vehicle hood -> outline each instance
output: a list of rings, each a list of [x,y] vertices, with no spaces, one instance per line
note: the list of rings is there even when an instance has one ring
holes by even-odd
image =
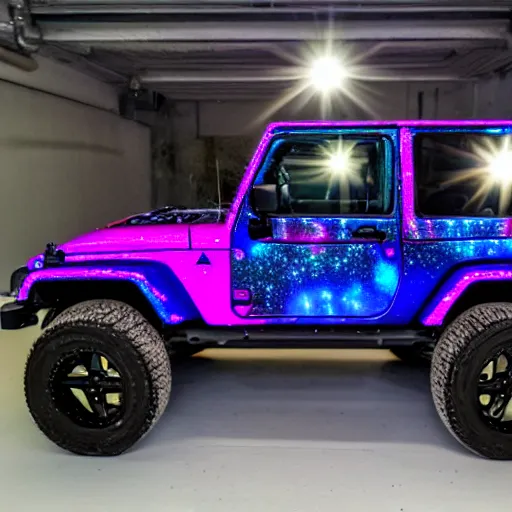
[[[218,249],[222,248],[229,249],[229,238],[224,221],[227,210],[194,210],[180,209],[173,207],[166,207],[161,209],[128,217],[111,223],[104,227],[79,236],[58,246],[58,249],[63,251],[65,256],[83,254],[144,252],[158,250]],[[29,269],[36,259],[41,260],[42,254],[29,262]]]
[[[120,220],[108,224],[107,228],[123,226],[160,225],[191,224],[212,224],[224,222],[228,209],[223,208],[209,209],[192,209],[176,206],[166,206],[161,208],[130,216]]]
[[[189,249],[190,243],[189,225],[166,226],[162,225],[147,225],[145,226],[132,226],[106,227],[77,237],[63,244],[59,245],[58,249],[64,251],[65,255],[99,253],[124,253],[167,249]]]

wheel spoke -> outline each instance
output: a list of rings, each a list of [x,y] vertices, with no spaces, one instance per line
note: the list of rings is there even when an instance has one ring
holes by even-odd
[[[100,418],[106,418],[107,414],[106,407],[105,398],[103,394],[97,394],[87,393],[88,400],[91,407]]]
[[[93,349],[86,349],[70,353],[62,359],[52,378],[51,387],[53,399],[57,402],[59,409],[77,424],[89,428],[103,429],[119,420],[125,412],[124,395],[123,397],[124,383],[121,375],[106,355]]]
[[[100,371],[102,369],[100,357],[98,354],[94,353],[93,353],[91,357],[90,367],[92,370],[96,370]]]
[[[85,389],[89,387],[89,382],[90,384],[89,378],[79,377],[75,377],[77,378],[69,378],[63,381],[62,382],[63,385],[68,387],[70,388],[81,389]]]
[[[495,407],[490,409],[490,414],[493,419],[493,420],[500,421],[502,420],[505,413],[505,411],[510,400],[510,396],[507,396],[503,397],[499,397],[499,405]],[[496,404],[496,400],[492,403]]]
[[[118,392],[122,391],[122,383],[120,379],[119,378],[107,377],[98,383],[98,385],[103,391],[104,392],[109,393],[114,392]]]
[[[512,369],[512,348],[505,348],[500,355],[503,355],[507,361],[507,371],[511,371]]]
[[[480,395],[484,394],[493,396],[491,395],[498,393],[504,386],[502,378],[494,378],[487,381],[480,381],[478,384],[478,390]]]

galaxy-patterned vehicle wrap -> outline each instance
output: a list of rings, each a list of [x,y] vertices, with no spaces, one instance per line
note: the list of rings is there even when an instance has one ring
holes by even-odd
[[[312,122],[271,124],[266,130],[228,212],[202,211],[190,215],[171,208],[125,219],[59,246],[65,255],[65,262],[55,267],[45,267],[43,254],[33,258],[28,262],[29,274],[20,286],[17,298],[20,302],[31,300],[33,288],[41,281],[68,280],[126,280],[134,283],[147,298],[164,324],[175,324],[197,320],[211,326],[243,326],[276,324],[406,326],[414,322],[433,327],[442,325],[450,309],[469,286],[480,281],[512,280],[512,218],[419,218],[415,212],[413,141],[416,132],[462,130],[498,133],[510,133],[512,123],[505,121],[397,121],[393,122]],[[395,206],[388,216],[271,216],[272,237],[254,240],[249,235],[249,224],[256,215],[249,200],[251,187],[257,183],[276,139],[293,134],[334,134],[383,135],[391,142],[386,159]],[[385,240],[353,239],[352,232],[368,225],[386,234]]]

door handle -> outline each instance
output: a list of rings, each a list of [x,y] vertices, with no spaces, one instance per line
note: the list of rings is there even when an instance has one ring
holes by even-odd
[[[351,234],[351,238],[355,240],[361,239],[362,240],[376,240],[382,243],[387,237],[386,232],[379,230],[374,226],[362,226],[354,230]]]

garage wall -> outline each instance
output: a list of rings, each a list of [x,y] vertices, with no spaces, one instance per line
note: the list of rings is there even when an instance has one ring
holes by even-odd
[[[62,242],[80,233],[103,225],[107,222],[150,207],[150,178],[151,158],[149,130],[141,125],[122,119],[116,114],[22,86],[0,80],[0,167],[1,175],[0,198],[0,214],[3,252],[0,261],[0,289],[7,289],[11,270],[25,263],[27,258],[41,251],[49,241]]]

